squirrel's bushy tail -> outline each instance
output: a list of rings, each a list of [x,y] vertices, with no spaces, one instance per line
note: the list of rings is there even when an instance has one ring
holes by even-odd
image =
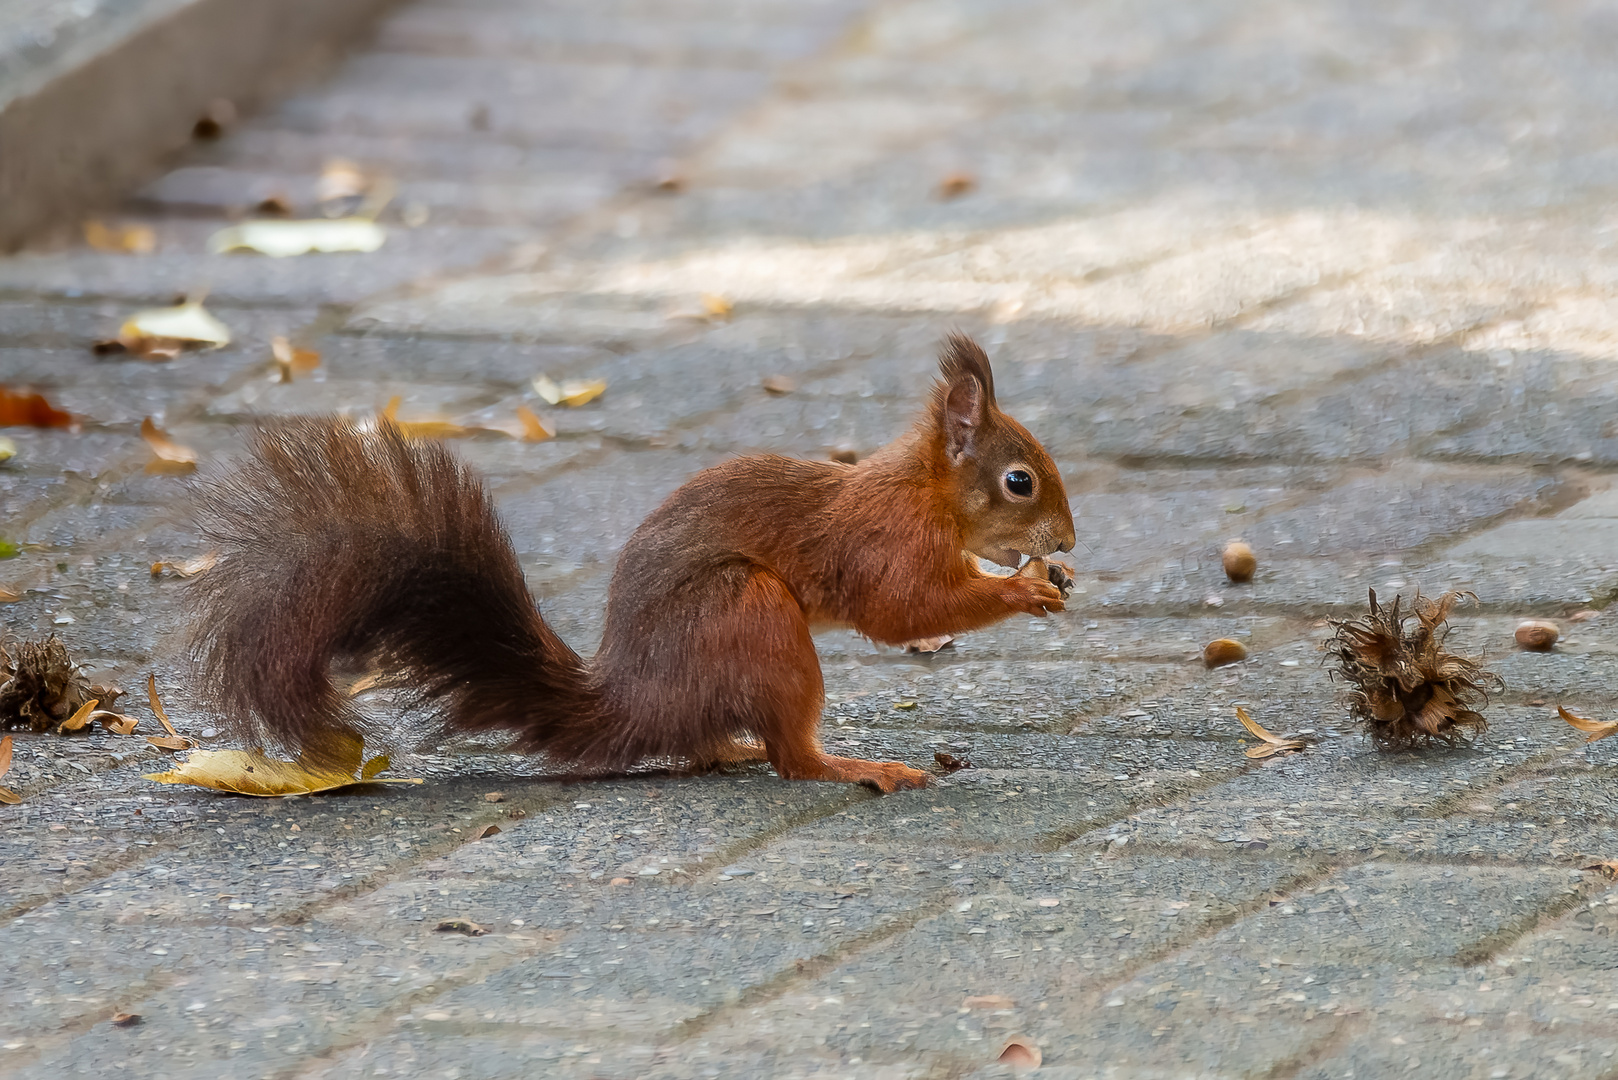
[[[197,580],[192,653],[205,701],[249,744],[303,753],[318,761],[333,761],[354,733],[364,733],[365,720],[330,678],[332,662],[379,666],[402,675],[445,727],[456,731],[515,728],[525,749],[543,749],[559,732],[592,722],[597,705],[584,662],[546,625],[533,604],[508,537],[481,482],[441,444],[410,440],[388,420],[363,429],[344,419],[310,417],[256,430],[248,462],[200,492],[199,518],[204,534],[219,550],[218,562]]]

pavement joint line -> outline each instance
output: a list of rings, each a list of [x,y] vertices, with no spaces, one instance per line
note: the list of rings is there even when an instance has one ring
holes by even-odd
[[[105,1007],[97,1006],[62,1016],[57,1026],[47,1034],[46,1040],[31,1041],[25,1050],[30,1051],[30,1060],[37,1060],[45,1051],[54,1049],[78,1036],[86,1034],[97,1024],[107,1019],[109,1012]],[[178,973],[161,968],[151,968],[120,988],[119,998],[126,1003],[131,1003],[165,990],[174,983]],[[8,1065],[22,1064],[12,1057],[7,1057]]]
[[[1590,896],[1610,891],[1610,883],[1583,880],[1557,897],[1478,940],[1459,949],[1444,961],[1463,968],[1473,968],[1483,966],[1522,939],[1585,903]]]
[[[884,797],[854,784],[847,784],[842,792],[828,794],[820,803],[806,807],[796,813],[780,816],[771,827],[747,838],[738,840],[713,854],[709,861],[715,869],[691,877],[691,882],[713,880],[725,868],[750,854],[764,849],[783,839],[790,839],[790,834],[804,827],[826,819],[846,809]]]
[[[1255,1080],[1289,1080],[1300,1075],[1303,1070],[1316,1063],[1329,1060],[1347,1045],[1352,1037],[1365,1031],[1370,1025],[1362,1014],[1317,1014],[1314,1019],[1318,1021],[1324,1016],[1330,1016],[1332,1021],[1328,1035],[1301,1048],[1294,1054],[1276,1063]]]
[[[176,839],[131,843],[129,849],[98,861],[94,867],[94,876],[74,884],[72,888],[65,888],[24,901],[0,911],[0,922],[13,922],[76,893],[83,892],[117,874],[149,861],[154,857],[180,848],[180,842]]]

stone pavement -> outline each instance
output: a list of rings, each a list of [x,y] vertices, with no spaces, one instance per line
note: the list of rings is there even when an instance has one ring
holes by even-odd
[[[508,421],[535,374],[606,379],[607,395],[578,410],[553,410],[555,441],[464,440],[456,448],[488,474],[547,617],[584,651],[596,640],[613,553],[637,521],[689,473],[739,451],[866,452],[898,433],[925,393],[936,339],[958,325],[991,347],[1003,400],[1062,462],[1079,523],[1078,594],[1065,616],[1008,623],[925,658],[825,635],[829,747],[925,765],[941,749],[975,763],[924,791],[877,799],[860,788],[781,782],[768,772],[559,785],[536,762],[475,745],[426,746],[394,768],[429,783],[268,802],[148,783],[161,758],[130,738],[20,735],[8,784],[27,798],[0,811],[0,1070],[15,1077],[993,1076],[1007,1035],[1026,1036],[1053,1077],[1618,1077],[1618,891],[1586,865],[1618,857],[1617,741],[1584,745],[1551,708],[1613,716],[1618,633],[1603,610],[1618,590],[1618,303],[1618,85],[1610,76],[1614,5],[982,1],[424,0],[400,8],[332,80],[192,152],[124,208],[157,230],[158,250],[138,257],[69,246],[0,260],[0,371],[86,418],[80,432],[8,430],[19,456],[0,470],[1,535],[26,546],[0,573],[27,594],[0,611],[10,636],[59,632],[88,664],[135,689],[152,670],[184,732],[202,734],[181,655],[185,582],[148,575],[153,559],[200,554],[176,477],[148,474],[138,423],[152,414],[215,470],[255,414],[379,407],[397,393],[406,413]],[[1506,677],[1485,737],[1465,749],[1379,754],[1356,732],[1318,662],[1325,618],[1416,586],[1475,590],[1454,637]],[[399,183],[381,252],[279,260],[204,255],[209,232],[274,193],[307,208],[323,161],[348,156]],[[201,288],[237,342],[163,364],[89,353],[131,310]],[[1246,759],[1234,705],[1314,741],[1299,755]],[[286,386],[269,380],[268,340],[287,333],[324,353],[319,373]],[[1549,655],[1515,652],[1512,626],[1525,615],[1563,619],[1564,641]],[[1225,584],[1217,551],[1237,535],[1259,552],[1252,585]],[[1206,672],[1197,651],[1219,635],[1249,642],[1246,664]],[[454,917],[492,928],[481,938],[432,931]],[[704,317],[703,293],[735,304],[729,319]],[[976,184],[940,198],[954,172]]]

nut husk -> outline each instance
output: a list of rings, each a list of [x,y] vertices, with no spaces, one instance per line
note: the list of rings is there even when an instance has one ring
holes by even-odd
[[[1471,594],[1451,591],[1434,601],[1415,594],[1408,610],[1401,610],[1402,597],[1396,596],[1391,605],[1379,605],[1374,590],[1369,591],[1369,613],[1357,619],[1333,621],[1335,632],[1324,648],[1336,664],[1333,674],[1349,685],[1350,710],[1381,750],[1403,749],[1439,741],[1452,744],[1485,731],[1488,725],[1477,708],[1487,705],[1489,691],[1503,691],[1504,681],[1474,660],[1448,652],[1443,644],[1448,631],[1447,617],[1458,602]]]
[[[1523,649],[1531,651],[1548,651],[1554,646],[1560,635],[1559,627],[1555,623],[1544,620],[1528,620],[1520,624],[1515,631],[1515,640]]]
[[[1227,578],[1233,583],[1245,583],[1251,580],[1256,570],[1257,564],[1256,558],[1250,546],[1240,541],[1235,541],[1226,546],[1222,554],[1222,565]]]

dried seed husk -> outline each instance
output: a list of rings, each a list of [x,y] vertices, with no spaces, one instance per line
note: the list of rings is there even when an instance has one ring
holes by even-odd
[[[1448,615],[1463,598],[1477,599],[1473,594],[1450,591],[1433,601],[1416,593],[1407,609],[1402,609],[1402,597],[1396,596],[1391,604],[1379,605],[1374,589],[1369,591],[1369,613],[1356,619],[1331,621],[1335,632],[1324,648],[1335,664],[1332,673],[1348,685],[1350,710],[1381,750],[1404,749],[1440,741],[1451,745],[1484,732],[1488,723],[1477,709],[1486,706],[1490,692],[1501,692],[1505,685],[1498,675],[1484,669],[1479,662],[1445,650]]]
[[[10,646],[0,645],[0,730],[23,725],[36,732],[51,730],[69,718],[87,702],[99,696],[69,655],[65,645],[53,635],[43,641],[24,641]]]

